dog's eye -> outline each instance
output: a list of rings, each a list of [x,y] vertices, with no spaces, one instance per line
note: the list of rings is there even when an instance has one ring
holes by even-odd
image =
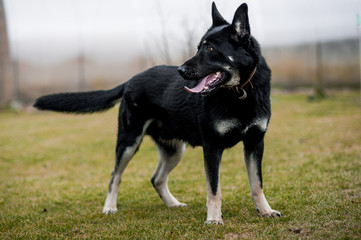
[[[209,46],[207,46],[207,50],[208,52],[212,52],[213,50],[213,48]]]

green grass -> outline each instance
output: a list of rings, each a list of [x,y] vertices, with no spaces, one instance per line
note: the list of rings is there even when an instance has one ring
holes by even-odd
[[[259,217],[250,198],[247,177],[243,160],[242,144],[224,152],[221,171],[224,226],[203,226],[206,215],[206,193],[201,149],[188,147],[182,162],[171,174],[169,183],[171,191],[179,200],[188,204],[189,208],[167,209],[151,186],[150,179],[157,163],[157,150],[149,138],[145,138],[142,147],[124,173],[118,200],[118,213],[107,217],[101,213],[114,161],[114,147],[117,125],[117,109],[101,114],[79,116],[50,113],[29,113],[6,111],[0,112],[0,239],[54,239],[58,238],[123,239],[324,239],[361,239],[361,107],[357,92],[335,92],[323,101],[309,102],[306,95],[298,94],[294,95],[284,94],[272,96],[273,114],[266,138],[266,146],[263,168],[265,194],[271,206],[285,215],[281,218],[273,219]]]

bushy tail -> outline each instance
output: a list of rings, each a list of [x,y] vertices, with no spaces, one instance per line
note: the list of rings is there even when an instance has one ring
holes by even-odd
[[[70,93],[60,93],[48,95],[43,96],[37,99],[33,106],[41,110],[50,110],[59,112],[76,113],[90,113],[102,111],[106,110],[114,106],[121,97],[122,97],[125,85],[123,84],[119,86],[109,90],[103,90],[86,92]]]

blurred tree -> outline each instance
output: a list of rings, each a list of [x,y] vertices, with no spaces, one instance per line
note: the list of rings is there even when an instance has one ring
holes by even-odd
[[[0,0],[0,105],[4,105],[9,104],[13,97],[13,88],[11,70],[11,66],[9,46],[7,30],[6,22],[4,5],[2,0]]]
[[[157,9],[160,20],[160,24],[162,32],[162,35],[163,55],[165,59],[165,63],[171,65],[172,65],[172,59],[170,54],[169,41],[167,34],[166,27],[166,20],[165,15],[162,8],[161,3],[159,0],[155,2],[157,3],[156,9]]]

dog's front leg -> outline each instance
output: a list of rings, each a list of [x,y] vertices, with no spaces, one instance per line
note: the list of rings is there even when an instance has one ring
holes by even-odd
[[[223,149],[214,149],[210,147],[204,147],[204,159],[206,180],[207,190],[207,218],[204,224],[216,224],[223,225],[222,215],[221,208],[221,197],[220,180],[219,171]]]
[[[261,216],[272,217],[279,217],[283,215],[279,212],[272,209],[268,203],[263,192],[262,183],[262,172],[261,167],[264,149],[264,143],[263,139],[257,143],[252,142],[252,143],[245,141],[244,144],[244,150],[245,162],[247,170],[252,199],[256,206],[257,211]]]

